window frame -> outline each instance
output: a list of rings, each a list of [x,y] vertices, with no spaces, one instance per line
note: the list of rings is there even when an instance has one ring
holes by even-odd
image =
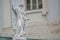
[[[27,4],[28,6],[27,1],[27,0],[26,1],[26,11],[29,10],[27,11],[33,10],[42,9],[43,7],[43,2],[40,3],[42,3],[42,7],[40,8],[39,9],[38,0],[36,0],[36,9],[33,9],[33,7],[32,0],[30,0],[30,9],[27,9]]]

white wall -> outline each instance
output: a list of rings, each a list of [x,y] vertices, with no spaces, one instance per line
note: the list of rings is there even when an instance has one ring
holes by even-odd
[[[2,4],[2,0],[0,0],[0,27],[3,27],[3,15]]]
[[[59,7],[60,7],[60,0],[59,1]],[[59,8],[59,12],[60,12],[60,8]],[[60,15],[60,13],[58,14]],[[60,16],[59,16],[59,17],[60,17]]]
[[[0,37],[2,32],[2,27],[4,26],[3,21],[3,15],[2,4],[2,0],[0,0]]]
[[[59,8],[60,10],[59,4],[59,0],[48,0],[48,20],[54,22],[54,23],[59,22],[59,18],[60,16],[59,13],[60,15]]]

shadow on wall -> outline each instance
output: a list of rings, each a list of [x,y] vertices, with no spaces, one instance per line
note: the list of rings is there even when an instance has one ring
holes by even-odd
[[[12,38],[10,37],[0,37],[0,40],[12,40]]]
[[[12,38],[10,37],[0,37],[0,40],[12,40]],[[41,40],[39,39],[28,39],[27,37],[27,40]]]

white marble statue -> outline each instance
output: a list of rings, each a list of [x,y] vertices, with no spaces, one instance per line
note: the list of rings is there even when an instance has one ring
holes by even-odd
[[[14,16],[13,20],[12,24],[13,22],[13,27],[14,33],[13,40],[26,40],[25,27],[26,19],[27,21],[25,10],[23,9],[23,5],[18,5],[20,6],[13,8],[15,7],[12,7],[13,13],[14,11]]]

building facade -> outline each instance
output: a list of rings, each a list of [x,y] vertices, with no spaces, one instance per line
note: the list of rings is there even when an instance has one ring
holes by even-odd
[[[59,39],[60,35],[59,37],[59,33],[60,31],[59,30],[60,26],[59,28],[60,25],[58,25],[60,22],[60,13],[59,15],[60,11],[59,12],[60,8],[58,7],[60,7],[59,2],[59,0],[25,0],[25,9],[27,10],[25,10],[27,14],[27,18],[29,18],[28,22],[26,24],[26,29],[27,37],[33,39],[51,39],[49,38],[54,39],[52,38],[56,39],[54,38],[58,39],[57,38]],[[14,33],[12,29],[12,23],[11,19],[12,21],[12,16],[13,12],[11,8],[12,4],[16,7],[18,6],[21,1],[19,0],[0,0],[0,3],[1,7],[0,5],[1,13],[1,22],[0,20],[1,24],[0,22],[1,30],[0,35],[3,36],[8,37],[12,37]],[[58,29],[58,30],[57,31],[57,29]]]

